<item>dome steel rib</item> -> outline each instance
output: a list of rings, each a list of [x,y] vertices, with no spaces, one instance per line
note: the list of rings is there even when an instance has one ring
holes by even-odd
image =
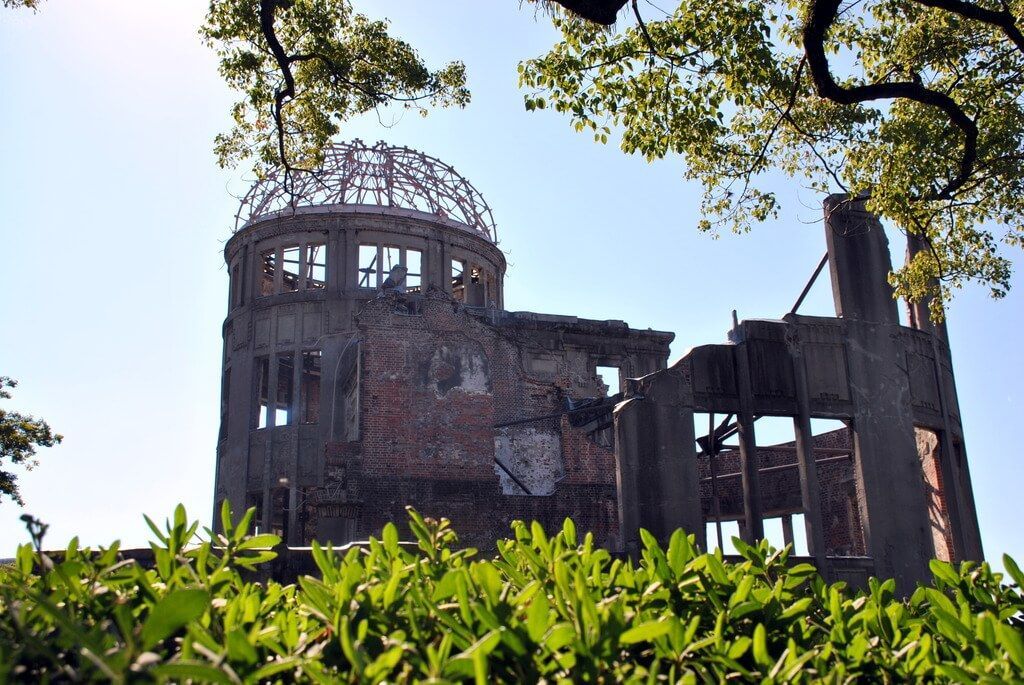
[[[235,232],[257,221],[288,212],[301,212],[303,208],[339,206],[388,207],[423,212],[457,224],[461,228],[497,244],[496,226],[489,206],[476,188],[450,166],[435,158],[413,149],[388,145],[381,141],[371,147],[357,139],[350,142],[333,145],[327,151],[322,169],[316,173],[300,172],[292,174],[293,193],[285,191],[282,172],[277,172],[256,183],[243,198],[235,223]]]

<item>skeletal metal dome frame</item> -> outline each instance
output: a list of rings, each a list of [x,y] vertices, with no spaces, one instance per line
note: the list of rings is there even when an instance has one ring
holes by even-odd
[[[289,180],[291,193],[285,186],[283,172],[277,172],[256,183],[244,197],[236,217],[235,232],[266,216],[291,209],[331,205],[352,205],[393,207],[420,211],[456,222],[470,232],[497,244],[497,234],[492,212],[480,193],[452,167],[435,158],[413,149],[388,145],[382,141],[371,147],[357,139],[348,143],[336,144],[327,150],[322,169],[316,172],[293,171]]]

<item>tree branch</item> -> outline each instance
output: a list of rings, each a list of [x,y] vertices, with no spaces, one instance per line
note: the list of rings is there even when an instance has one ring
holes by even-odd
[[[991,25],[1001,29],[1019,51],[1024,52],[1024,36],[1017,26],[1015,17],[1006,9],[999,12],[987,9],[963,0],[915,0],[920,4],[930,7],[945,10],[963,17]]]
[[[927,200],[942,200],[950,197],[969,180],[977,160],[978,126],[953,99],[944,93],[928,88],[916,81],[885,82],[849,87],[844,87],[837,83],[832,75],[824,47],[828,32],[836,19],[840,0],[813,0],[808,18],[803,30],[803,41],[805,54],[818,95],[839,104],[848,105],[880,100],[903,98],[940,109],[964,135],[964,142],[957,175],[940,190],[934,190],[922,199]],[[926,0],[942,2],[958,0]]]

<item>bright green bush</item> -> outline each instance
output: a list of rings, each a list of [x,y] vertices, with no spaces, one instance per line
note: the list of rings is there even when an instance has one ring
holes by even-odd
[[[934,586],[919,589],[908,602],[893,599],[893,582],[872,581],[869,592],[852,593],[841,584],[826,585],[810,565],[787,566],[787,552],[737,544],[744,560],[736,564],[694,548],[693,539],[678,531],[664,550],[646,533],[640,563],[614,559],[587,535],[580,541],[571,520],[551,538],[537,525],[513,524],[514,539],[500,541],[495,559],[478,559],[475,550],[460,549],[448,522],[425,520],[411,510],[409,523],[419,546],[400,545],[396,528],[388,525],[380,539],[344,554],[314,546],[321,578],[301,577],[297,586],[248,582],[243,575],[272,557],[273,536],[246,536],[252,510],[236,528],[224,510],[224,535],[196,545],[196,529],[180,507],[154,541],[155,567],[149,571],[130,561],[117,562],[117,548],[83,551],[73,540],[60,562],[50,562],[28,546],[20,548],[15,564],[0,571],[0,681],[152,680],[232,683],[266,681],[375,682],[386,681],[566,682],[755,680],[762,681],[881,682],[914,681],[1006,682],[1024,680],[1024,577],[1010,558],[1004,558],[1012,585],[984,564],[933,562]]]

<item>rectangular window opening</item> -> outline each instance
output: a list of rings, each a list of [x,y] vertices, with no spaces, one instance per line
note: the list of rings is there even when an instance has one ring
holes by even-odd
[[[401,264],[401,250],[399,247],[385,246],[382,251],[382,274],[385,279],[390,274],[393,268]]]
[[[257,404],[256,421],[256,428],[260,429],[268,427],[269,405],[269,358],[265,356],[255,358],[255,377]]]
[[[466,304],[473,306],[486,306],[486,297],[485,272],[482,267],[475,265],[471,265],[470,270],[469,282],[467,286],[465,300]]]
[[[326,257],[327,249],[325,244],[321,243],[309,243],[306,247],[305,272],[307,289],[323,289],[326,285]]]
[[[284,426],[292,424],[293,400],[294,357],[292,353],[277,354],[277,391],[275,399],[275,426]]]
[[[407,270],[406,279],[407,292],[421,293],[422,287],[422,251],[413,249],[406,249],[406,265]]]
[[[761,496],[762,523],[765,538],[775,549],[781,549],[787,545],[795,543],[792,522],[792,514],[801,512],[803,507],[800,469],[798,465],[796,442],[796,422],[792,416],[762,416],[755,421],[755,432]]]
[[[282,266],[282,292],[293,292],[299,290],[300,260],[300,249],[298,245],[292,245],[283,247]]]
[[[300,395],[300,421],[304,424],[315,424],[319,422],[320,414],[321,353],[318,349],[317,351],[307,351],[302,353],[302,369]]]
[[[793,535],[793,554],[800,556],[809,556],[809,549],[807,539],[806,517],[803,512],[791,514]]]
[[[706,533],[707,547],[708,551],[720,548],[724,554],[733,555],[738,553],[731,538],[740,537],[738,521],[732,520],[721,520],[722,542],[719,546],[718,537],[718,527],[715,521],[706,521]]]
[[[700,480],[700,496],[706,531],[706,545],[709,550],[721,547],[725,554],[736,553],[730,538],[740,535],[739,520],[744,514],[744,495],[741,482],[739,453],[728,444],[736,442],[735,416],[731,414],[696,412],[692,415]]]
[[[358,271],[359,277],[358,286],[365,288],[376,288],[379,284],[379,274],[380,270],[378,262],[378,250],[377,245],[367,245],[359,244],[358,255],[359,264]]]
[[[260,296],[268,296],[274,294],[274,281],[277,267],[276,260],[276,248],[261,252]]]
[[[808,551],[806,537],[805,518],[803,512],[799,512],[776,517],[767,518],[763,521],[765,537],[774,548],[781,549],[788,545],[792,545],[791,554],[799,556],[808,556]]]
[[[605,387],[604,397],[610,397],[620,393],[620,373],[619,368],[608,366],[596,366],[596,373],[601,379]]]
[[[254,528],[253,533],[256,535],[263,533],[265,528],[263,520],[263,494],[259,491],[251,491],[246,494],[246,509],[251,508],[255,508],[255,513],[253,519]]]
[[[337,365],[335,380],[335,399],[331,409],[332,432],[340,442],[350,442],[359,440],[360,432],[360,343],[354,342],[346,346]]]
[[[452,295],[455,300],[460,301],[465,301],[466,295],[465,278],[466,262],[452,259],[451,264],[451,273]]]

